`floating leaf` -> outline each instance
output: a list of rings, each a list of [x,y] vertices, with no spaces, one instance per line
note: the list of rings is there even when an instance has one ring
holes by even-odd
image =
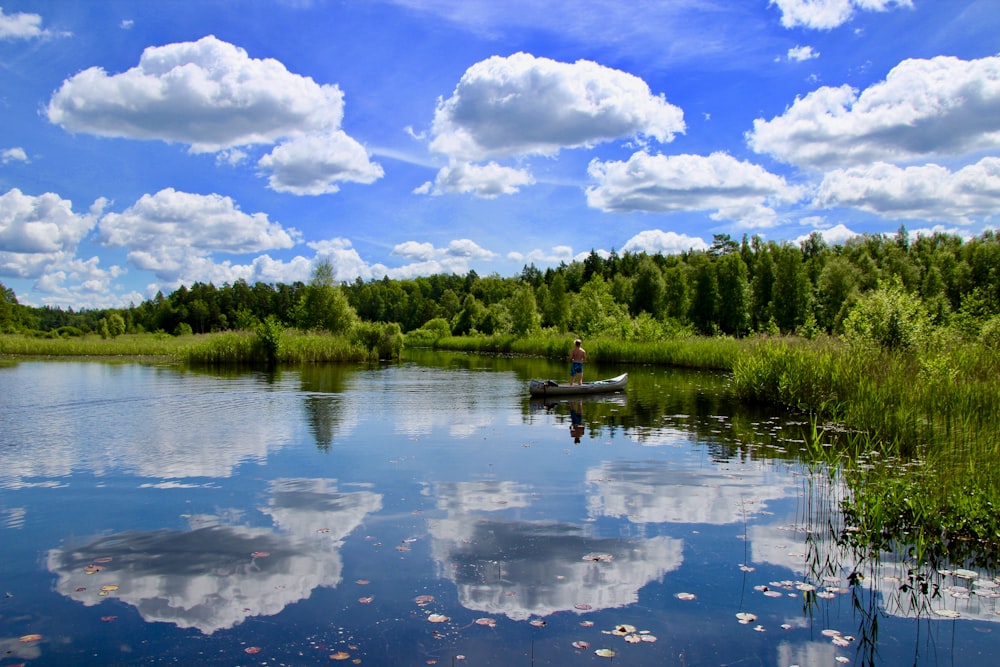
[[[106,616],[103,616],[99,619],[104,622],[111,622],[116,621],[118,617],[115,615],[110,615]]]
[[[532,619],[529,624],[536,627],[545,627],[548,623],[542,619]]]
[[[260,652],[262,648],[255,646],[251,646],[244,649],[244,652],[248,654],[256,654]]]
[[[265,551],[256,551],[251,553],[251,557],[254,558],[262,558],[270,556],[270,553]]]
[[[965,569],[960,568],[953,571],[954,576],[965,579],[975,579],[979,577],[979,573],[971,570]]]
[[[579,603],[575,605],[574,604],[575,609],[580,610],[590,610],[592,609],[592,605],[585,603]]]
[[[120,588],[119,587],[118,585],[110,584],[108,585],[104,585],[99,589],[103,592],[109,592],[116,591]]]
[[[589,649],[590,645],[589,642],[583,641],[575,641],[571,644],[574,648],[584,650]]]
[[[657,637],[653,635],[644,633],[640,635],[641,641],[646,642],[657,642]]]
[[[447,616],[440,614],[435,613],[428,616],[427,620],[432,623],[441,623],[446,622],[451,619]]]
[[[680,592],[675,594],[675,597],[680,600],[687,601],[696,599],[695,594],[687,592]]]
[[[350,654],[344,651],[337,651],[329,656],[329,659],[339,661],[346,660],[350,658]]]
[[[495,619],[487,617],[482,618],[475,619],[475,624],[492,628],[496,627],[496,623]]]
[[[111,557],[101,557],[93,560],[94,563],[102,564],[107,563],[112,561],[114,559]]]
[[[367,585],[371,582],[370,581],[365,579],[357,579],[355,583],[359,585]]]
[[[735,615],[741,624],[749,624],[757,619],[756,615],[748,612],[740,612]]]
[[[433,595],[418,595],[414,600],[418,605],[423,606],[431,602],[435,599]]]
[[[579,625],[583,627],[591,627],[595,624],[594,623],[593,621],[586,620],[582,621],[581,621]]]
[[[592,553],[587,554],[583,556],[583,561],[602,562],[607,562],[609,563],[613,561],[613,557],[611,554],[603,553]]]
[[[23,643],[30,643],[38,641],[42,639],[42,634],[27,634],[19,637],[19,641]]]
[[[605,648],[595,650],[595,654],[599,657],[612,658],[615,656],[615,652],[613,650]]]
[[[627,643],[639,643],[643,640],[638,635],[632,634],[628,634],[624,638]]]
[[[98,565],[88,564],[84,569],[85,574],[91,575],[101,571],[104,568]]]
[[[374,599],[374,597],[362,597],[358,599],[359,603],[366,604],[370,604]]]
[[[825,629],[821,631],[821,635],[828,637],[833,637],[840,636],[841,632],[837,630],[831,629]]]
[[[636,632],[636,627],[631,625],[625,624],[621,624],[617,626],[612,630],[611,634],[618,636],[625,636]]]
[[[955,611],[946,609],[935,609],[935,614],[944,618],[950,618],[952,619],[961,617],[959,613]]]

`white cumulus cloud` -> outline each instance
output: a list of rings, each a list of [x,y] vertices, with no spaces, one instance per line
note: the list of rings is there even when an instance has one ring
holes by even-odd
[[[592,160],[588,172],[598,183],[586,190],[588,206],[606,211],[619,212],[637,211],[664,212],[714,210],[712,218],[739,221],[757,226],[766,225],[774,216],[770,203],[795,201],[802,195],[798,187],[788,185],[783,178],[749,162],[739,161],[725,153],[714,153],[708,156],[690,155],[654,155],[641,151],[632,155],[627,162]]]
[[[96,224],[96,217],[93,212],[81,215],[73,212],[72,202],[50,192],[37,196],[27,195],[15,187],[0,196],[0,275],[34,278],[40,277],[44,271],[53,265],[69,261],[75,254],[78,245]]]
[[[0,40],[29,39],[49,36],[51,33],[47,30],[42,28],[42,16],[35,14],[22,12],[6,15],[0,6]]]
[[[265,213],[246,214],[231,199],[217,194],[203,195],[181,192],[168,188],[151,195],[145,195],[123,213],[108,213],[101,218],[99,225],[101,240],[107,245],[127,248],[129,261],[139,269],[152,271],[163,280],[174,281],[183,276],[195,280],[206,280],[205,274],[214,263],[210,256],[216,253],[240,254],[292,247],[300,237],[298,232],[271,221]]]
[[[801,62],[817,58],[821,55],[811,47],[812,46],[796,46],[788,50],[787,55],[788,60],[794,62]]]
[[[854,14],[855,10],[884,12],[897,7],[912,7],[912,0],[770,0],[770,5],[776,5],[781,13],[781,24],[787,28],[801,27],[820,30],[827,30],[838,27],[849,21]]]
[[[6,149],[0,152],[0,161],[3,164],[7,164],[14,161],[23,162],[28,162],[28,156],[22,147],[13,147],[12,148]]]
[[[426,184],[420,188],[419,193],[428,193],[434,195],[471,193],[480,198],[492,199],[502,195],[514,194],[523,186],[534,184],[534,179],[530,173],[522,169],[504,166],[492,161],[482,166],[465,162],[454,162],[440,170],[433,185]]]
[[[826,174],[821,184],[814,205],[821,207],[843,206],[869,211],[890,219],[916,219],[965,224],[1000,214],[1000,158],[988,157],[953,173],[944,167],[933,164],[903,168],[885,163],[832,171]]]
[[[370,184],[385,174],[380,164],[371,162],[367,152],[362,145],[342,131],[338,130],[332,133],[314,134],[296,138],[281,144],[258,162],[258,166],[272,172],[269,178],[270,188],[276,191],[304,195],[316,195],[334,193],[340,189],[336,182],[345,181]]]
[[[459,160],[474,161],[518,155],[555,155],[560,149],[587,146],[623,137],[651,138],[662,143],[670,141],[675,133],[684,131],[683,113],[679,108],[667,102],[663,95],[654,95],[643,80],[631,74],[584,60],[569,64],[524,53],[517,53],[508,57],[495,56],[474,64],[464,73],[450,98],[439,103],[433,123],[431,149]]]
[[[340,129],[344,107],[343,93],[336,84],[318,84],[312,78],[292,73],[278,60],[251,58],[245,50],[209,35],[199,40],[146,48],[136,67],[114,75],[96,67],[89,68],[64,81],[47,106],[47,119],[69,131],[140,140],[158,140],[188,144],[192,153],[219,152],[223,164],[246,156],[240,148],[256,145],[277,145],[257,163],[268,176],[271,189],[299,195],[313,195],[338,192],[340,181],[371,183],[384,175],[381,165],[371,162],[366,149]]]
[[[272,143],[283,137],[338,128],[343,116],[343,94],[336,85],[319,85],[310,78],[291,73],[275,59],[252,59],[245,50],[209,35],[197,41],[146,48],[137,66],[120,74],[108,75],[102,68],[91,67],[66,80],[53,95],[47,108],[48,120],[72,132],[136,139],[152,139],[189,144],[193,152],[213,152],[238,146]]]
[[[623,247],[623,251],[633,253],[644,252],[648,254],[677,254],[691,250],[706,250],[710,247],[703,239],[670,231],[666,232],[658,229],[641,231],[629,239]]]
[[[1000,148],[1000,56],[968,61],[946,56],[906,60],[891,70],[885,80],[875,84],[860,93],[848,86],[822,87],[795,101],[783,114],[770,120],[756,119],[747,137],[748,144],[757,152],[769,154],[786,163],[809,167],[849,166],[877,161],[898,162],[924,157],[952,156]]]

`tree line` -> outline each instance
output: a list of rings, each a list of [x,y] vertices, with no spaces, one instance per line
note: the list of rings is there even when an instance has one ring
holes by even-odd
[[[607,257],[592,251],[586,258],[543,270],[527,264],[517,276],[443,274],[405,279],[360,280],[337,284],[330,262],[318,262],[309,283],[271,284],[239,280],[219,286],[199,282],[121,309],[70,310],[20,305],[13,291],[0,285],[0,331],[68,336],[90,333],[112,336],[122,333],[163,332],[174,335],[252,328],[269,319],[286,327],[344,333],[358,322],[396,323],[404,333],[424,328],[453,335],[484,334],[526,335],[543,330],[629,339],[647,339],[687,333],[740,336],[762,333],[841,334],[852,310],[869,293],[886,290],[920,306],[920,317],[934,325],[952,326],[971,334],[1000,312],[1000,235],[990,230],[972,239],[941,233],[911,237],[903,226],[893,235],[859,235],[842,244],[828,245],[817,232],[798,244],[718,234],[708,249],[669,255],[612,251]]]

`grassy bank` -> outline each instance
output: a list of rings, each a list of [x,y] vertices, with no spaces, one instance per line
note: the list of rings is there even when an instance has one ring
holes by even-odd
[[[199,365],[252,365],[268,362],[268,354],[257,334],[250,332],[225,332],[200,335],[172,336],[160,334],[123,335],[113,339],[104,339],[96,335],[67,338],[38,338],[16,335],[0,335],[0,355],[9,355],[43,357],[117,357],[156,358]],[[362,344],[343,337],[286,330],[281,333],[275,362],[283,364],[326,362],[366,361],[370,359],[369,350]]]
[[[585,343],[589,362],[647,364],[711,370],[730,370],[740,355],[748,352],[755,344],[748,339],[696,337],[684,337],[649,342],[627,341],[602,338],[588,339]],[[574,340],[565,336],[540,336],[526,337],[504,336],[467,336],[459,337],[446,336],[433,341],[436,349],[452,351],[534,355],[555,359],[567,359]]]

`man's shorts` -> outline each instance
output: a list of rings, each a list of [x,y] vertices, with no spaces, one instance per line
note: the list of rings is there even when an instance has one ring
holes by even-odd
[[[582,376],[583,368],[583,362],[572,362],[571,365],[571,372],[570,370],[571,377],[575,377],[576,375],[581,374]]]

